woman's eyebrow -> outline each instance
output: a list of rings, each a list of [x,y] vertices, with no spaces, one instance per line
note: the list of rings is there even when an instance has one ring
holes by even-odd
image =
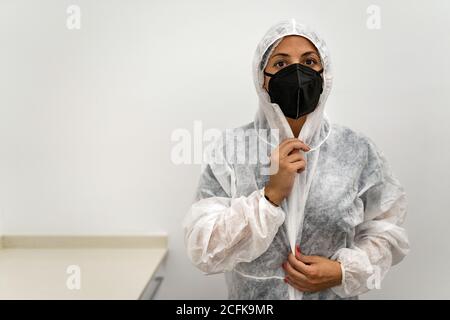
[[[314,54],[318,56],[320,55],[315,51],[309,51],[304,53],[300,56],[302,57],[312,54]],[[278,54],[274,54],[271,58],[271,59],[276,57],[277,56],[281,56],[290,57],[290,55],[286,53],[276,53]]]
[[[320,55],[315,51],[309,51],[304,53],[300,56],[302,57],[312,54],[314,54],[318,56]]]
[[[270,58],[273,58],[279,55],[289,57],[290,55],[286,53],[278,53],[274,55]]]

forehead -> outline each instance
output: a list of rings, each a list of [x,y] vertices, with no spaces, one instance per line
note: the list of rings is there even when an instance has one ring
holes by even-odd
[[[311,41],[304,37],[296,35],[291,35],[293,36],[288,36],[284,37],[273,51],[271,56],[277,53],[284,52],[282,53],[295,54],[302,53],[310,51],[316,52],[318,55],[319,53],[317,49]]]

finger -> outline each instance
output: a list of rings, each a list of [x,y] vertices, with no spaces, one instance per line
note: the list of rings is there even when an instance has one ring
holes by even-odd
[[[304,284],[306,281],[307,283],[307,278],[305,275],[298,271],[297,271],[288,261],[283,264],[284,265],[284,269],[287,274],[288,275],[297,282]]]
[[[317,263],[318,261],[318,257],[316,256],[312,256],[304,255],[300,253],[298,254],[297,255],[297,259],[305,264],[309,265],[310,264]]]
[[[299,140],[300,139],[292,138],[287,138],[283,140],[279,145],[279,147],[280,147],[291,141]]]
[[[295,255],[297,259],[300,254],[301,254],[300,249],[300,248],[299,244],[296,244],[295,248],[296,250],[295,249],[296,254]]]
[[[302,142],[298,140],[294,141],[291,141],[287,143],[280,148],[280,150],[284,156],[288,155],[293,152],[295,152],[295,149],[297,149],[305,151],[309,151],[310,149],[307,145]]]
[[[282,160],[288,161],[286,162],[291,163],[303,160],[304,161],[305,161],[305,157],[301,154],[298,152],[297,152],[290,155],[289,155],[284,159]]]
[[[311,290],[308,287],[300,285],[301,284],[296,283],[293,279],[288,276],[285,277],[285,282],[293,287],[298,290],[304,292],[308,292]]]
[[[294,142],[299,141],[303,143],[304,143],[303,141],[297,138],[288,138],[284,140],[279,144],[278,148],[280,148],[285,145],[291,142]]]
[[[295,149],[299,149],[305,151],[309,151],[310,149],[309,147],[299,140],[297,139],[296,141],[292,141],[288,142],[284,145],[279,148],[280,152],[280,156],[283,158],[287,156],[291,151]]]
[[[287,142],[286,144],[285,142],[284,147],[281,145],[277,148],[274,149],[271,154],[271,158],[274,160],[277,160],[278,162],[282,159],[286,158],[291,155],[296,154],[300,154],[299,148],[289,148],[290,152],[288,154],[287,151],[282,153],[282,150],[287,150],[289,149],[283,149],[286,148]],[[294,143],[296,142],[291,140],[289,143]]]
[[[296,153],[301,154],[300,150],[302,149],[296,148],[295,148],[293,149],[289,152],[287,156],[291,155]]]
[[[295,257],[292,253],[289,253],[288,260],[289,264],[296,270],[306,276],[309,274],[309,266],[304,263],[296,258]]]
[[[306,162],[305,160],[301,160],[293,163],[289,163],[287,166],[290,170],[299,172],[304,170],[306,166]]]
[[[279,150],[283,148],[289,143],[297,141],[301,141],[299,139],[293,138],[288,138],[284,140],[278,145],[278,148]]]

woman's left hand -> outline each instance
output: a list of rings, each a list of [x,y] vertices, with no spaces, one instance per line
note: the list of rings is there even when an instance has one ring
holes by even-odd
[[[304,292],[315,292],[330,288],[341,284],[342,280],[342,273],[340,263],[321,256],[308,256],[301,254],[297,245],[296,250],[296,257],[290,252],[286,262],[283,263],[283,268],[286,273],[285,282],[286,282],[298,290]]]

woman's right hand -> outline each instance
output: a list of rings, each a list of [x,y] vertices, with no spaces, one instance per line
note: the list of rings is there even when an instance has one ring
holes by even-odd
[[[309,151],[310,147],[297,138],[289,138],[280,143],[278,147],[274,149],[270,157],[271,165],[278,169],[276,173],[272,174],[269,181],[266,185],[264,190],[267,197],[277,205],[280,205],[283,199],[289,196],[291,192],[296,174],[302,172],[306,166],[306,160],[304,156],[299,150]]]

